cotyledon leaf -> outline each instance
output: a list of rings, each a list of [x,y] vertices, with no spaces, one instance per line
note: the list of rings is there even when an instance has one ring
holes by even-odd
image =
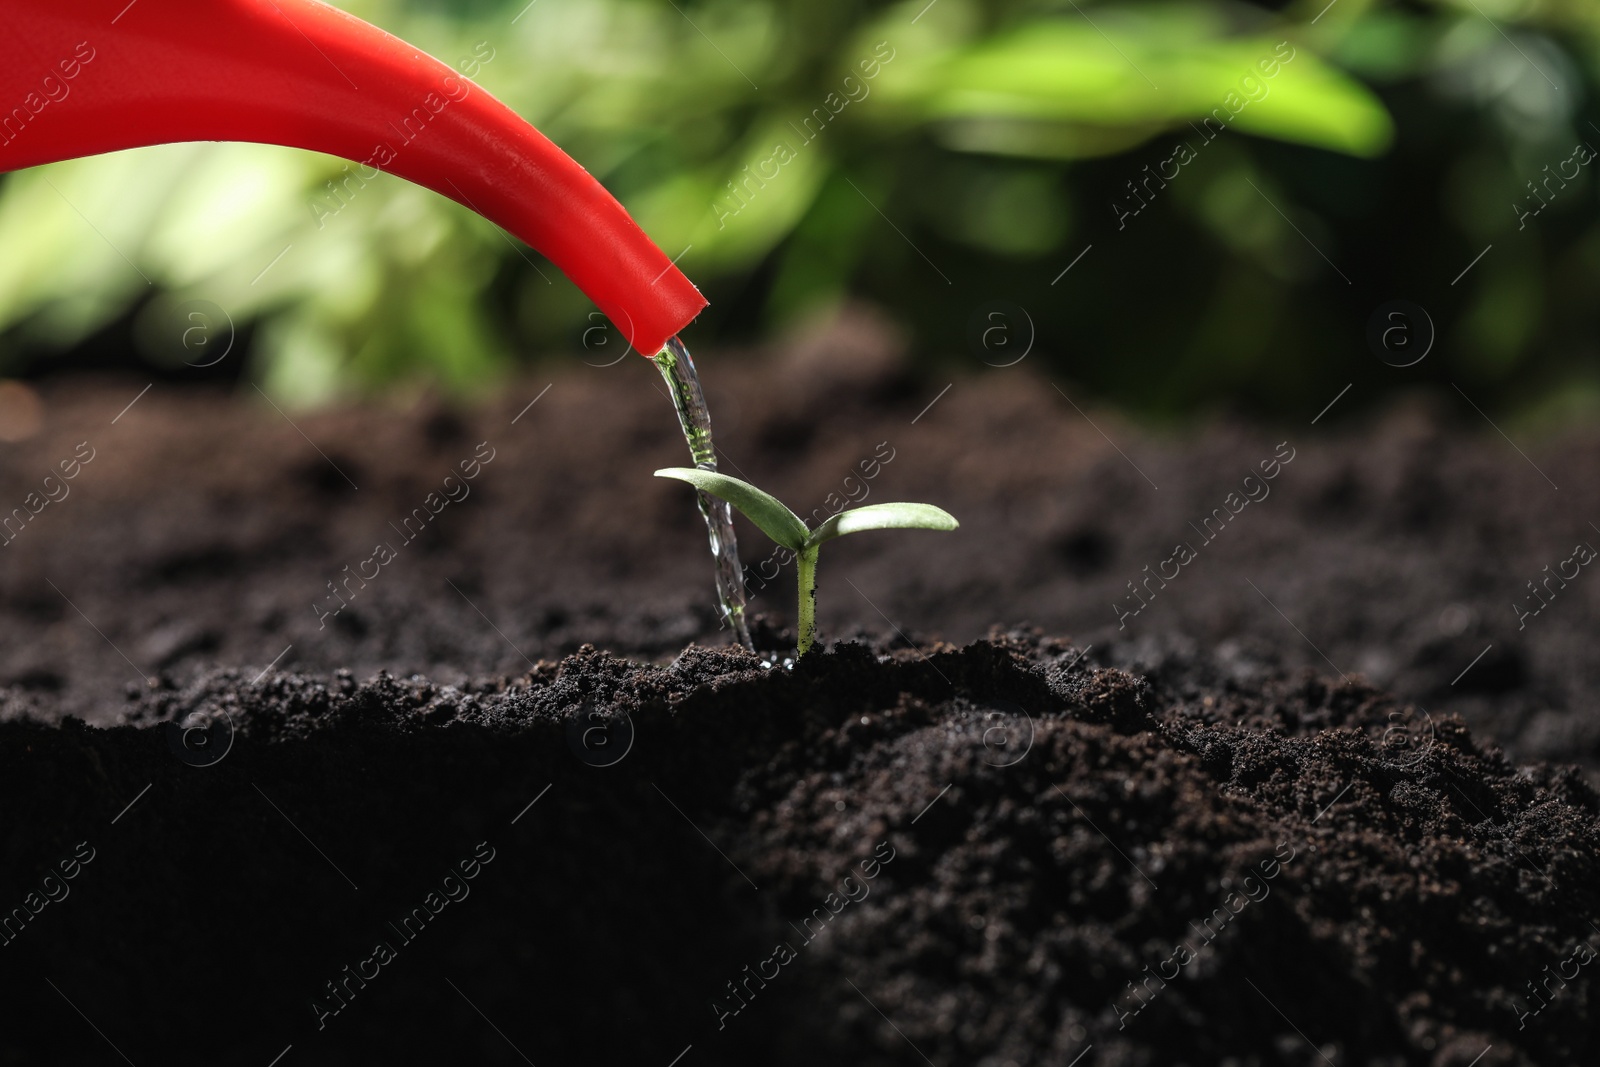
[[[897,502],[871,505],[845,511],[830,517],[809,534],[805,547],[814,547],[834,538],[859,531],[882,529],[926,529],[948,531],[958,528],[958,521],[944,510],[928,504]]]
[[[680,480],[729,503],[745,515],[775,542],[795,552],[805,547],[810,533],[804,522],[776,498],[740,479],[718,473],[691,468],[667,468],[655,471],[655,476]]]

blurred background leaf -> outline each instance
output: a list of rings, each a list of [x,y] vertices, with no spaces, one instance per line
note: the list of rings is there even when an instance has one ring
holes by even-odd
[[[1437,356],[1407,371],[1406,383],[1461,383],[1501,409],[1586,408],[1600,392],[1594,345],[1600,250],[1591,167],[1552,182],[1581,140],[1600,145],[1589,104],[1600,70],[1600,6],[1577,0],[1091,3],[1086,0],[915,0],[900,4],[825,0],[590,0],[578,5],[520,0],[349,0],[339,5],[413,41],[499,95],[594,172],[714,302],[688,335],[692,346],[759,337],[848,298],[875,301],[908,326],[927,365],[980,365],[968,345],[970,319],[996,298],[1027,309],[1037,364],[1155,418],[1186,417],[1220,403],[1272,414],[1312,412],[1348,381],[1393,374],[1366,349],[1365,324],[1378,305],[1403,297],[1427,308],[1438,330]],[[0,181],[0,375],[27,377],[144,362],[155,373],[194,373],[167,310],[190,299],[214,303],[239,331],[234,354],[207,373],[260,383],[275,396],[303,405],[395,386],[467,393],[492,387],[527,362],[580,355],[593,308],[549,263],[461,207],[388,176],[351,184],[344,161],[271,146],[168,146],[38,168]]]

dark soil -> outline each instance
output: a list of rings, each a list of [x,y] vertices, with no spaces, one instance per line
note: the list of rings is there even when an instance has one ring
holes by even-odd
[[[1212,678],[1172,686],[1097,667],[1068,644],[1012,639],[882,658],[852,643],[788,672],[741,653],[691,648],[669,666],[635,665],[591,649],[520,678],[458,688],[383,676],[369,682],[221,671],[136,702],[150,719],[231,716],[234,749],[213,767],[185,766],[157,728],[5,725],[0,798],[8,817],[6,905],[16,904],[83,841],[94,855],[3,951],[4,1062],[114,1063],[111,1043],[133,1063],[265,1064],[292,1044],[284,1063],[656,1063],[713,1064],[1071,1064],[1272,1063],[1592,1063],[1595,983],[1573,958],[1600,907],[1596,795],[1574,771],[1515,768],[1449,716],[1432,720],[1370,688],[1303,675],[1244,686]],[[573,723],[632,747],[613,766],[599,735],[575,747]],[[1530,982],[1550,981],[1547,1005],[1520,1028]],[[397,932],[431,892],[439,915]],[[493,855],[469,880],[446,877],[475,856]],[[339,1012],[324,983],[350,982]],[[381,941],[395,958],[369,963]]]
[[[897,636],[965,642],[1024,621],[1074,638],[1106,662],[1144,673],[1213,659],[1241,681],[1283,665],[1358,676],[1438,712],[1454,712],[1520,759],[1557,759],[1600,771],[1600,718],[1589,714],[1600,676],[1592,638],[1600,621],[1600,583],[1584,569],[1520,630],[1517,609],[1581,541],[1600,543],[1600,433],[1587,430],[1545,440],[1506,424],[1515,448],[1462,399],[1430,404],[1399,397],[1385,417],[1340,425],[1339,410],[1286,413],[1281,428],[1252,430],[1225,419],[1177,435],[1139,430],[1028,373],[1029,363],[962,377],[923,415],[942,383],[917,384],[886,329],[860,321],[770,354],[710,353],[700,358],[727,465],[806,512],[867,488],[866,500],[923,499],[949,508],[964,524],[956,534],[877,534],[835,541],[822,556],[820,622],[825,635]],[[294,417],[300,432],[248,388],[244,398],[159,384],[111,424],[146,382],[48,386],[43,430],[0,451],[0,514],[7,514],[84,440],[97,457],[0,555],[0,710],[117,722],[124,705],[108,697],[145,676],[183,680],[215,664],[263,668],[292,644],[278,667],[314,672],[424,672],[440,683],[520,670],[591,643],[625,655],[669,658],[691,640],[717,643],[701,529],[683,487],[649,475],[687,459],[654,370],[635,358],[604,369],[581,366],[513,386],[489,406],[460,410],[430,400]],[[495,453],[462,502],[449,504],[409,546],[395,530],[484,440]],[[1286,441],[1296,457],[1209,545],[1194,528]],[[1133,600],[1127,583],[1159,570],[1181,540],[1198,554],[1139,615],[1117,621]],[[792,619],[792,568],[755,595],[754,610]],[[364,590],[355,576],[381,540],[399,553]],[[338,605],[327,584],[348,579],[356,598],[320,630],[317,605]],[[744,525],[744,560],[754,575],[773,546]],[[867,483],[847,477],[888,454]]]
[[[1594,628],[1600,593],[1586,571],[1525,598],[1595,532],[1600,435],[1501,438],[1475,411],[1400,399],[1371,424],[1295,412],[1271,432],[1229,422],[1167,436],[1133,428],[1019,367],[928,385],[911,378],[885,330],[859,323],[757,360],[702,359],[728,469],[826,515],[828,493],[937,502],[962,518],[957,534],[868,535],[830,544],[821,564],[823,636],[849,640],[791,670],[716,645],[701,530],[684,488],[648,477],[684,454],[652,371],[637,361],[572,372],[519,384],[496,403],[460,410],[432,400],[287,418],[214,392],[118,381],[46,384],[42,429],[0,450],[0,516],[19,505],[86,442],[94,458],[0,550],[0,909],[24,908],[0,940],[0,1062],[273,1063],[421,1062],[890,1064],[1570,1064],[1595,1059],[1586,937],[1599,947]],[[756,596],[763,649],[781,649],[793,595],[788,572]],[[1263,499],[1198,529],[1262,461],[1289,455]],[[1195,556],[1134,616],[1130,588],[1182,542]],[[477,457],[468,497],[427,512],[426,498]],[[372,579],[330,595],[382,542],[397,550]],[[171,722],[214,723],[209,749],[182,745]],[[742,547],[752,573],[771,548],[752,531]],[[398,528],[419,507],[428,521],[412,540]]]

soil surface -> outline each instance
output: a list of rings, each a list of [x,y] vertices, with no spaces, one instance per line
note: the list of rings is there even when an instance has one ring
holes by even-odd
[[[1600,582],[1573,558],[1578,544],[1600,545],[1600,433],[1588,430],[1545,439],[1506,424],[1503,438],[1465,396],[1429,403],[1398,394],[1385,415],[1343,424],[1339,410],[1285,413],[1278,428],[1245,427],[1222,416],[1181,433],[1139,430],[1019,364],[931,382],[915,378],[893,331],[862,313],[774,351],[705,353],[699,358],[725,466],[818,519],[848,501],[928,500],[958,515],[959,532],[866,534],[832,542],[821,556],[819,621],[824,637],[978,640],[996,624],[1070,635],[1102,660],[1137,672],[1186,671],[1202,660],[1243,681],[1280,667],[1309,666],[1343,680],[1360,677],[1438,713],[1455,712],[1518,759],[1570,760],[1600,772],[1600,660],[1591,653],[1600,611]],[[428,397],[287,417],[247,386],[241,395],[138,381],[46,382],[38,432],[0,448],[0,516],[9,515],[84,443],[94,456],[0,551],[0,714],[73,715],[101,724],[120,721],[124,688],[183,682],[213,666],[426,674],[441,683],[516,671],[591,643],[623,655],[668,659],[690,642],[719,643],[700,523],[685,487],[650,475],[687,459],[661,382],[636,356],[608,368],[572,362],[478,407],[454,408]],[[793,623],[793,567],[777,572],[771,543],[741,519],[741,549],[755,592],[751,610]],[[446,484],[486,446],[476,478]]]
[[[962,519],[955,534],[875,533],[829,543],[819,569],[825,654],[788,667],[793,571],[763,583],[764,538],[742,526],[763,658],[727,648],[714,623],[702,529],[686,488],[649,475],[685,458],[661,385],[642,361],[562,370],[472,408],[421,398],[310,415],[205,389],[113,379],[42,382],[38,420],[0,424],[0,514],[12,516],[0,549],[0,991],[0,1062],[818,1064],[1428,1064],[1451,1067],[1593,1061],[1600,748],[1591,650],[1600,434],[1501,435],[1471,406],[1397,398],[1380,418],[1297,411],[1269,430],[1218,418],[1180,433],[1136,428],[1018,365],[930,383],[911,374],[891,330],[860,317],[774,351],[701,357],[725,466],[821,518],[846,499],[932,501]]]
[[[747,653],[691,647],[667,666],[633,663],[590,649],[522,675],[457,688],[384,675],[371,681],[220,671],[134,701],[133,720],[231,723],[231,751],[209,767],[178,759],[167,728],[0,725],[0,802],[8,815],[5,903],[38,908],[3,949],[3,1062],[114,1063],[112,1046],[130,1062],[279,1063],[921,1064],[1567,1064],[1594,1061],[1593,916],[1600,914],[1600,801],[1575,770],[1515,767],[1449,716],[1431,718],[1369,687],[1302,673],[1249,683],[1200,676],[1175,684],[1104,668],[1069,643],[1013,635],[968,646],[891,654],[850,643],[787,671]]]

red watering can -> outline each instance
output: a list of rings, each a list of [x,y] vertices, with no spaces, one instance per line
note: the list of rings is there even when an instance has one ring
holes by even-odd
[[[453,199],[511,232],[546,255],[607,315],[639,353],[651,358],[707,304],[699,292],[592,176],[514,112],[451,68],[365,22],[315,0],[7,0],[0,35],[0,171],[153,144],[211,140],[266,143],[319,151],[408,179]]]

